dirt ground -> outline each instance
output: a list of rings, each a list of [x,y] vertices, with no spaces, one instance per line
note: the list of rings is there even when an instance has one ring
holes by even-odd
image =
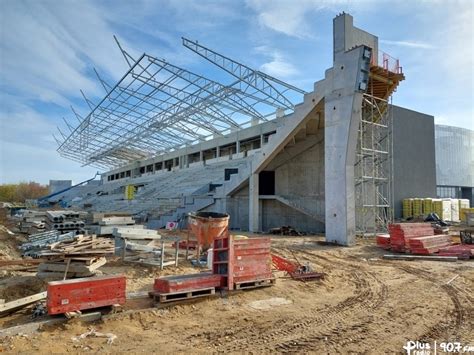
[[[382,259],[384,251],[376,247],[371,239],[360,239],[356,247],[348,248],[323,245],[321,236],[289,237],[272,236],[272,247],[275,253],[293,260],[295,255],[301,263],[308,263],[317,271],[327,273],[324,280],[304,283],[280,277],[272,287],[219,295],[214,298],[163,309],[154,308],[150,299],[133,300],[127,303],[124,312],[114,314],[94,323],[85,323],[75,320],[59,325],[43,327],[38,333],[0,339],[0,351],[19,354],[41,353],[140,353],[207,353],[211,352],[246,353],[298,352],[303,353],[401,353],[407,341],[439,342],[448,341],[474,345],[474,262],[395,261]],[[154,277],[166,274],[198,272],[189,264],[184,262],[177,270],[170,266],[161,272],[157,269],[111,263],[101,268],[105,274],[124,273],[127,277],[127,291],[151,290]],[[8,290],[18,285],[32,293],[40,291],[43,285],[33,282],[34,274],[25,272],[11,272],[0,277],[0,292],[8,297]],[[28,322],[32,310],[26,309],[8,317],[0,318],[0,328]],[[102,333],[111,333],[117,336],[112,344],[107,344],[107,339],[90,337],[76,342],[72,338],[88,331],[91,327]]]

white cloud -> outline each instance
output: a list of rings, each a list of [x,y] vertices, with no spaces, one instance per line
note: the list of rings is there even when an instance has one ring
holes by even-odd
[[[388,45],[400,46],[405,47],[415,48],[426,49],[436,49],[436,47],[431,44],[426,43],[417,41],[412,41],[408,40],[402,41],[384,40],[380,40],[380,43]]]
[[[336,15],[344,9],[349,11],[356,7],[359,9],[366,8],[370,8],[373,0],[368,0],[356,2],[352,2],[349,0],[300,0],[296,1],[284,0],[247,0],[246,3],[249,8],[256,12],[259,24],[272,30],[290,36],[300,38],[313,38],[315,35],[309,23],[309,19],[314,22],[315,18],[314,14],[323,10],[328,10]]]
[[[260,46],[255,48],[257,52],[263,53],[265,55],[271,58],[271,61],[267,62],[260,66],[260,70],[270,75],[274,76],[278,78],[289,78],[294,76],[298,74],[299,72],[296,67],[292,64],[285,60],[284,56],[278,51],[270,48],[266,46]]]
[[[257,12],[258,20],[259,24],[270,29],[287,35],[301,38],[309,36],[308,27],[305,21],[305,16],[309,14],[309,12],[314,11],[320,8],[315,1],[309,1],[305,0],[296,2],[281,0],[272,1],[260,0],[247,0],[247,6]]]

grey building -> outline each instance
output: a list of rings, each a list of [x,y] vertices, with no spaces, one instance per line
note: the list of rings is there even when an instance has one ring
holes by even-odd
[[[444,125],[435,125],[436,155],[436,175],[437,193],[438,197],[462,198],[469,199],[472,206],[474,202],[474,131],[468,129]]]
[[[395,218],[400,218],[402,214],[402,199],[409,198],[419,197],[423,198],[436,196],[436,175],[435,152],[435,128],[433,116],[396,106],[393,107],[393,192],[394,214]]]

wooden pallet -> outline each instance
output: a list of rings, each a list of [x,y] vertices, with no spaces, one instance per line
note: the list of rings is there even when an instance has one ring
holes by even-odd
[[[162,303],[177,301],[184,300],[188,300],[196,298],[205,297],[211,296],[215,294],[215,288],[214,287],[210,288],[206,288],[180,292],[166,293],[159,293],[151,292],[150,295],[154,300],[155,302]]]
[[[258,280],[235,283],[235,288],[236,290],[253,289],[251,288],[266,287],[271,286],[275,284],[275,278],[271,278],[271,279]]]

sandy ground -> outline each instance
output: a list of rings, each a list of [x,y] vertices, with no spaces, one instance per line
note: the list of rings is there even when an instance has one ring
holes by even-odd
[[[454,341],[474,345],[474,262],[390,261],[381,259],[384,252],[375,246],[372,240],[359,240],[358,245],[351,248],[327,246],[319,242],[323,238],[316,236],[301,237],[273,237],[274,252],[291,259],[294,255],[303,263],[309,263],[315,270],[327,273],[324,280],[304,283],[281,277],[273,287],[245,291],[163,309],[154,308],[150,299],[137,300],[128,302],[123,313],[114,314],[107,319],[92,323],[85,323],[75,320],[59,325],[44,327],[35,335],[10,337],[0,340],[0,351],[23,354],[38,353],[142,353],[175,353],[179,352],[198,353],[220,352],[229,353],[271,353],[275,352],[324,353],[402,353],[407,340],[430,342]],[[176,270],[171,267],[162,272],[157,269],[111,263],[102,268],[105,274],[126,273],[128,291],[151,290],[154,277],[165,274],[197,272],[186,262]],[[8,296],[8,289],[16,289],[15,284],[26,290],[39,291],[43,285],[35,283],[31,273],[13,272],[0,278],[1,293]],[[28,322],[31,310],[26,309],[8,317],[0,318],[0,328]],[[101,333],[112,333],[118,337],[109,345],[106,338],[89,338],[74,342],[71,338],[87,331],[92,327]]]

